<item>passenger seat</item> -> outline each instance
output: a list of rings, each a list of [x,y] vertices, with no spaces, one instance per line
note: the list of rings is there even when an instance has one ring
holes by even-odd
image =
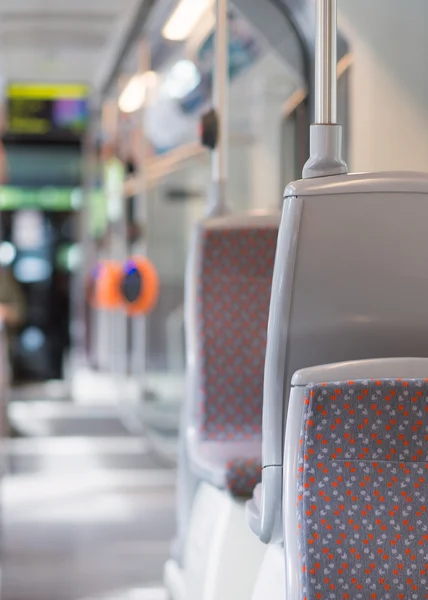
[[[428,359],[388,359],[360,361],[302,370],[294,376],[288,415],[284,459],[284,530],[287,582],[287,597],[309,600],[345,599],[370,600],[406,599],[421,600],[428,596],[428,521],[427,517],[428,485]]]

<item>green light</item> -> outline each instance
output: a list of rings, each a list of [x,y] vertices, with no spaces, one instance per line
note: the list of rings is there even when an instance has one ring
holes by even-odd
[[[0,210],[8,211],[26,209],[36,209],[50,211],[72,211],[76,210],[76,188],[58,188],[54,187],[32,188],[23,188],[12,186],[0,186]]]

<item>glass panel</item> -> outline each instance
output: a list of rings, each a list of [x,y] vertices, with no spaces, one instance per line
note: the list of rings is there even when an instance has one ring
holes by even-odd
[[[282,142],[282,127],[284,103],[302,84],[300,75],[282,61],[278,53],[272,50],[263,38],[239,12],[230,11],[229,55],[230,71],[230,104],[229,109],[230,125],[229,174],[228,196],[231,207],[237,210],[247,210],[253,208],[273,208],[279,206],[283,188]],[[202,23],[179,50],[158,66],[156,83],[146,115],[145,128],[156,155],[164,155],[170,151],[199,141],[199,125],[201,114],[211,106],[212,84],[214,63],[212,17],[207,15],[208,28]]]
[[[157,307],[146,321],[146,403],[144,414],[150,428],[173,439],[178,429],[179,409],[185,393],[185,359],[183,310],[184,300],[184,278],[191,231],[195,223],[203,217],[211,178],[210,153],[199,147],[199,124],[201,115],[211,106],[213,64],[213,15],[208,28],[201,25],[177,51],[158,65],[155,57],[166,55],[165,49],[157,49],[154,60],[157,76],[145,117],[145,130],[153,149],[153,165],[163,173],[152,182],[147,205],[147,252],[158,271],[160,279],[160,297]],[[284,160],[288,174],[294,174],[301,158],[295,139],[301,129],[294,124],[283,130],[284,103],[301,85],[301,79],[267,44],[264,38],[237,12],[231,12],[229,57],[230,65],[230,125],[228,201],[233,211],[280,208],[285,179]],[[284,151],[284,144],[290,145],[292,152]]]
[[[178,429],[180,407],[185,393],[184,291],[184,277],[191,234],[194,223],[202,218],[205,210],[206,194],[206,185],[209,180],[210,164],[207,155],[204,160],[186,165],[179,171],[166,176],[153,187],[148,195],[147,236],[147,251],[150,259],[156,267],[160,280],[160,297],[155,309],[146,319],[146,358],[145,391],[146,405],[144,409],[146,425],[161,436],[163,452],[174,451]]]

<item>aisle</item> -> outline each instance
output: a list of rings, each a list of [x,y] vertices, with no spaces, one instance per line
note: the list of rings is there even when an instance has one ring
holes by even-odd
[[[8,449],[10,471],[3,483],[3,505],[2,600],[164,600],[163,593],[157,589],[161,581],[163,564],[169,552],[170,541],[174,533],[174,496],[175,472],[164,465],[152,452],[147,440],[135,438],[70,438],[11,440]]]

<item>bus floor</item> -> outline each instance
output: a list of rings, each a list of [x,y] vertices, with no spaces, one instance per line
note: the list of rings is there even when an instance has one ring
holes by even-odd
[[[6,463],[2,486],[1,504],[2,518],[1,545],[1,600],[165,600],[165,594],[160,586],[163,565],[167,557],[174,532],[175,470],[156,454],[145,435],[117,435],[122,430],[110,427],[106,437],[98,428],[96,436],[18,437],[4,442]]]

